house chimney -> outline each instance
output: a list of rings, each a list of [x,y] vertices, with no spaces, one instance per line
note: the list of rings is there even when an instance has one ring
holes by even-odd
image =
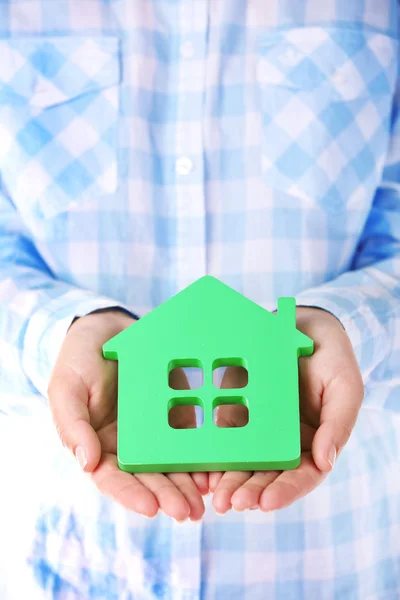
[[[295,298],[291,297],[282,297],[278,299],[278,308],[277,312],[278,316],[286,326],[296,328],[296,302]]]

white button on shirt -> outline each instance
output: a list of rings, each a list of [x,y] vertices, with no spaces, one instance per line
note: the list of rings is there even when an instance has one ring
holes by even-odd
[[[176,162],[176,171],[178,175],[185,176],[189,175],[192,171],[194,167],[193,162],[189,157],[180,157]]]

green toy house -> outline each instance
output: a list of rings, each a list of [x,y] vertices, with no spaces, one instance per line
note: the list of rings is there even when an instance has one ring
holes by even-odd
[[[296,329],[295,298],[279,298],[277,315],[269,312],[211,276],[206,276],[198,280],[106,343],[102,351],[106,359],[118,360],[118,464],[121,469],[130,472],[151,472],[288,469],[298,467],[300,460],[300,432],[298,374],[298,357],[313,354],[313,341]],[[203,422],[198,428],[176,429],[169,425],[168,414],[173,405],[200,405],[205,413]],[[242,403],[248,407],[248,422],[244,427],[222,428],[214,424],[213,411],[217,405]],[[220,389],[213,384],[213,371],[220,366],[236,366],[246,367],[248,374],[247,386],[238,389]],[[177,390],[169,387],[169,372],[176,367],[200,367],[203,371],[203,386],[192,390]]]

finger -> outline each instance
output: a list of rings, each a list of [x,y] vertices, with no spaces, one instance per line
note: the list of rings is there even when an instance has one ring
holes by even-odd
[[[315,431],[319,427],[322,402],[323,386],[320,378],[316,375],[312,360],[308,357],[301,357],[299,360],[299,385],[300,407],[300,413],[306,423],[314,427]],[[317,352],[317,343],[316,348],[315,352]]]
[[[273,482],[281,473],[281,471],[260,471],[253,474],[246,482],[233,493],[231,500],[232,508],[237,511],[241,511],[258,507],[260,497],[265,488]]]
[[[188,502],[183,494],[169,478],[162,474],[156,473],[135,474],[139,482],[143,484],[155,497],[161,510],[167,515],[175,519],[180,522],[186,520],[189,516],[191,508]]]
[[[183,406],[173,406],[169,411],[168,418],[168,422],[170,426],[176,429],[181,429],[196,428],[196,415],[194,406],[185,405]]]
[[[242,471],[231,471],[224,474],[215,490],[212,503],[215,510],[218,514],[224,514],[232,508],[231,499],[234,492],[252,476],[252,472]]]
[[[228,367],[225,371],[221,384],[221,389],[227,389],[242,388],[246,386],[248,382],[248,373],[246,369],[240,366],[236,367]]]
[[[195,472],[190,474],[197,487],[201,495],[206,495],[208,494],[210,490],[209,485],[209,474],[205,472]]]
[[[53,375],[48,390],[49,400],[53,419],[62,443],[74,453],[82,469],[88,472],[93,471],[98,465],[101,455],[101,446],[97,435],[90,423],[90,417],[88,407],[88,390],[80,377],[71,370],[57,370]]]
[[[117,424],[115,422],[97,431],[103,452],[117,454]],[[201,495],[207,495],[209,492],[208,473],[202,472],[196,472],[189,474],[198,490]]]
[[[210,472],[209,475],[209,488],[212,493],[214,493],[217,486],[225,473],[222,471],[215,472]]]
[[[189,518],[193,521],[197,521],[201,520],[205,510],[204,502],[200,493],[196,486],[196,485],[191,476],[187,473],[169,473],[167,477],[176,487],[181,493],[186,500],[190,508]]]
[[[154,494],[141,483],[136,477],[131,474],[121,471],[118,467],[115,454],[104,453],[98,466],[90,476],[92,480],[101,493],[111,498],[127,509],[148,517],[153,517],[157,514],[159,506]]]
[[[167,476],[181,493],[188,503],[190,507],[190,515],[191,520],[200,520],[204,512],[204,504],[201,496],[201,492],[198,490],[194,481],[188,473],[175,473]],[[99,431],[99,438],[102,445],[103,451],[107,452],[116,453],[116,424],[114,423]],[[200,478],[200,483],[204,486],[204,478]],[[207,476],[207,473],[200,473],[195,475]],[[141,479],[142,475],[136,474],[137,480]],[[164,501],[169,502],[169,498],[164,498]],[[168,508],[164,511],[168,514]],[[152,474],[145,474],[151,477]],[[164,479],[163,475],[159,476]],[[183,520],[179,518],[177,520]]]
[[[316,433],[316,428],[302,421],[300,423],[301,449],[303,451],[310,451],[312,447],[312,443]]]
[[[116,421],[98,430],[97,433],[101,445],[102,451],[106,453],[117,454],[117,423]]]
[[[248,411],[247,407],[241,404],[230,404],[226,405],[221,405],[217,407],[216,414],[215,422],[218,427],[241,427],[245,426],[248,422]]]
[[[239,488],[234,492],[231,499],[232,507],[238,511],[252,508],[258,504],[259,494],[257,498],[257,489],[258,485],[262,485],[261,494],[265,487],[275,480],[281,471],[266,471],[264,472],[257,472]],[[305,423],[301,423],[301,431],[302,447],[307,450],[311,449],[312,440],[315,434],[315,429]],[[210,491],[214,493],[225,472],[213,472],[209,474],[209,483]],[[252,484],[255,484],[254,489]],[[243,488],[246,491],[242,492]]]
[[[321,472],[315,464],[312,457],[311,452],[302,454],[302,460],[300,466],[294,470],[283,471],[272,483],[265,488],[260,497],[259,502],[260,509],[265,512],[279,509],[289,505],[310,492],[321,483],[327,474]]]
[[[346,371],[341,371],[328,385],[324,390],[320,424],[313,441],[312,448],[313,457],[316,464],[321,471],[332,471],[337,456],[347,442],[354,426],[362,403],[364,391],[362,380],[357,367],[353,368],[349,367]]]
[[[169,410],[168,421],[170,426],[177,429],[196,428],[196,415],[194,406],[184,405],[186,406],[174,406]],[[171,388],[179,390],[190,389],[189,383],[186,375],[183,369],[176,368],[169,372],[169,384]]]
[[[115,422],[101,429],[97,432],[103,451],[108,453],[117,454],[117,424]],[[189,474],[183,474],[187,477],[191,477],[200,494],[205,495],[209,493],[208,473],[202,472],[196,472]],[[195,506],[195,510],[197,510]],[[200,514],[199,518],[201,518]]]

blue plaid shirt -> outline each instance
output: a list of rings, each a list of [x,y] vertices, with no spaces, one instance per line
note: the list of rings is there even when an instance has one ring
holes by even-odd
[[[398,470],[400,451],[400,121],[397,102],[399,18],[397,0],[272,0],[268,2],[228,0],[4,0],[0,2],[0,293],[1,412],[14,415],[45,414],[48,379],[71,319],[98,308],[119,305],[141,316],[207,272],[216,276],[269,310],[278,296],[296,295],[298,303],[326,308],[340,318],[353,343],[366,386],[364,406],[354,432],[333,473],[316,491],[289,508],[267,516],[256,511],[217,517],[209,507],[201,524],[176,525],[162,515],[152,521],[133,515],[95,494],[89,510],[64,503],[41,510],[30,562],[40,585],[53,598],[88,598],[213,600],[230,598],[388,600],[400,598],[400,488]]]

